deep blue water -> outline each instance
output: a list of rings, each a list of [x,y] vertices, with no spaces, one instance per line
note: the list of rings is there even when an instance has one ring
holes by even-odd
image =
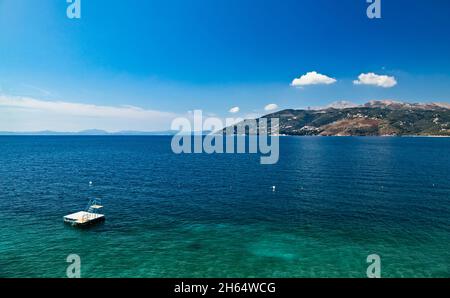
[[[259,156],[246,154],[208,154],[174,155],[171,150],[169,137],[0,137],[0,277],[65,277],[66,257],[73,252],[81,256],[82,277],[365,277],[369,253],[381,255],[383,277],[450,277],[450,138],[357,138],[283,137],[280,141],[280,162],[275,165],[261,165]],[[102,197],[107,219],[105,223],[86,230],[77,229],[63,224],[62,216],[84,209],[89,197]],[[88,182],[93,180],[94,186],[89,189]]]

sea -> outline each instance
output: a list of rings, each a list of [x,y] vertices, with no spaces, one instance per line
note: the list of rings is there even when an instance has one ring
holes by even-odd
[[[173,154],[170,136],[1,136],[0,141],[0,277],[66,277],[71,254],[79,256],[81,277],[92,278],[151,277],[258,277],[367,277],[368,255],[379,255],[381,277],[450,277],[450,138],[392,137],[280,137],[280,161],[273,165],[262,165],[258,154]],[[76,228],[63,223],[63,216],[83,210],[91,198],[101,198],[106,222],[84,229]]]

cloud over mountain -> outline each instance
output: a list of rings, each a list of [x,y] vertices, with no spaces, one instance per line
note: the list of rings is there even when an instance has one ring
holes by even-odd
[[[390,88],[396,86],[397,84],[396,78],[392,76],[382,75],[378,75],[374,73],[368,73],[364,74],[364,73],[359,75],[358,79],[353,82],[356,85],[371,85],[386,88]]]
[[[328,85],[333,84],[337,82],[337,80],[335,79],[319,73],[315,71],[313,71],[305,74],[300,77],[293,80],[291,84],[291,86],[296,87],[302,87],[310,85]]]
[[[230,109],[229,112],[230,113],[234,114],[239,112],[240,110],[240,108],[238,107],[234,107]]]
[[[276,104],[269,104],[265,106],[264,110],[267,111],[272,111],[278,109],[278,105]]]

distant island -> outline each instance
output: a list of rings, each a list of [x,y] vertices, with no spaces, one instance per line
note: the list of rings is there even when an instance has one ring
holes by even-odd
[[[450,104],[444,103],[430,103],[424,104],[387,101],[372,101],[362,105],[356,105],[346,102],[338,102],[326,107],[304,110],[287,109],[261,117],[257,121],[262,118],[280,118],[279,134],[291,136],[450,136]],[[247,129],[247,134],[255,134],[258,132]],[[234,126],[235,132],[238,126]]]
[[[18,132],[0,131],[0,136],[173,136],[177,134],[191,134],[189,133],[184,133],[177,131],[173,130],[159,131],[152,131],[148,132],[142,131],[128,131],[110,132],[103,130],[93,129],[76,132],[62,132],[46,130],[45,131],[23,132]],[[212,132],[210,131],[201,131],[203,132],[193,133],[197,135],[201,134],[206,135]]]
[[[90,130],[85,130],[77,132],[67,132],[47,131],[25,132],[0,132],[0,136],[6,136],[10,135],[12,136],[16,135],[29,136],[122,136],[126,135],[131,136],[158,136],[158,135],[162,136],[173,135],[179,132],[170,130],[164,131],[144,132],[138,131],[129,131],[109,132],[102,130],[92,129]]]

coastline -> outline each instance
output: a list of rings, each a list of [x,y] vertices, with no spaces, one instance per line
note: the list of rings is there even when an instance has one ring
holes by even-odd
[[[51,134],[15,133],[0,133],[0,137],[173,137],[175,134],[117,134],[113,133],[109,134],[100,134],[96,135],[92,134],[61,133],[55,134]],[[312,137],[329,138],[333,137],[346,138],[450,138],[450,136],[442,135],[270,135],[273,137]],[[232,134],[234,135],[224,135],[224,137],[232,136],[234,137],[238,136],[239,137],[245,136],[243,135]],[[258,136],[256,135],[246,135],[247,136]],[[206,136],[209,134],[205,134],[201,136]],[[198,135],[191,135],[194,136],[200,136]]]

